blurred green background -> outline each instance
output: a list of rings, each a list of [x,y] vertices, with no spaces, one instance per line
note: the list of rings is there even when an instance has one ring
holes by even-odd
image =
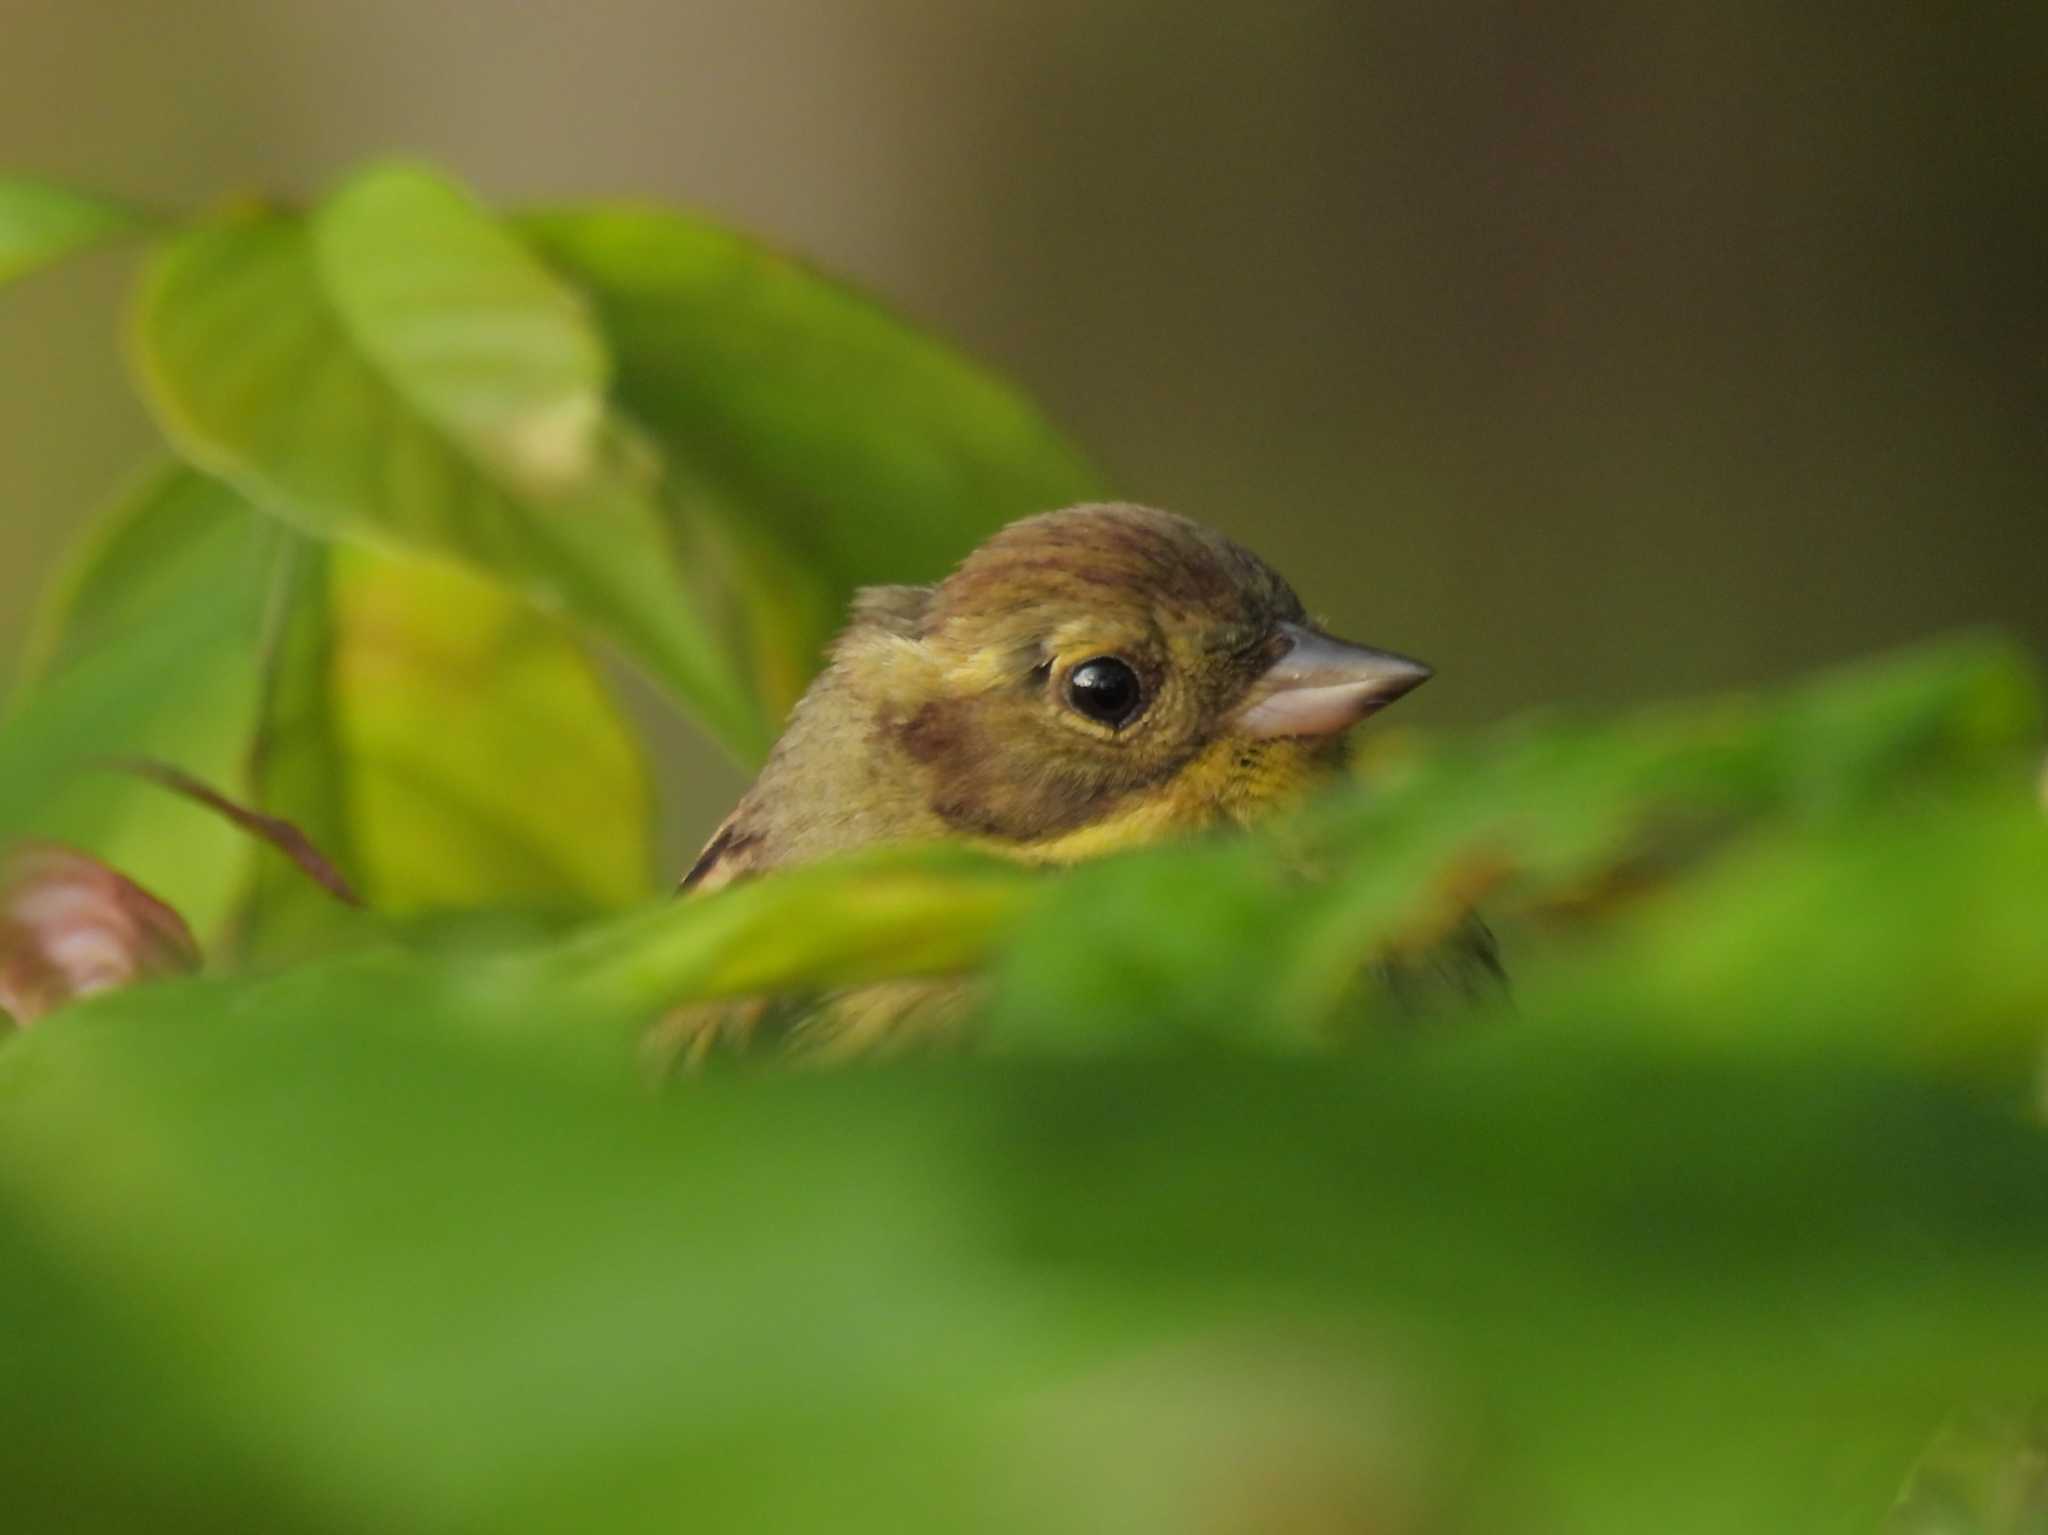
[[[637,194],[705,209],[852,278],[1019,380],[1104,461],[1125,491],[1219,524],[1270,555],[1338,629],[1429,657],[1442,675],[1404,714],[1468,722],[1547,702],[1613,703],[1757,680],[1956,625],[1995,623],[2047,647],[2048,409],[2048,123],[2039,88],[2048,10],[1961,8],[1879,19],[1844,7],[1198,6],[1139,0],[964,6],[897,0],[272,3],[5,0],[0,139],[8,166],[173,206],[259,189],[312,193],[355,160],[392,149],[432,157],[503,202]],[[0,675],[11,669],[32,595],[68,534],[151,448],[107,322],[129,267],[116,255],[71,264],[0,301]],[[732,771],[676,733],[669,745],[681,844],[702,831],[734,791]]]

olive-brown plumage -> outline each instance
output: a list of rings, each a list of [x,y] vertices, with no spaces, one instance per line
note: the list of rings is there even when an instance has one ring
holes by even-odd
[[[1342,766],[1344,728],[1428,678],[1421,663],[1333,640],[1314,629],[1289,584],[1245,548],[1182,517],[1136,505],[1073,506],[1003,528],[936,587],[886,587],[863,591],[824,671],[797,706],[760,776],[710,841],[684,881],[686,890],[712,890],[741,875],[890,841],[960,839],[1021,859],[1061,863],[1226,822],[1243,822],[1295,799]]]

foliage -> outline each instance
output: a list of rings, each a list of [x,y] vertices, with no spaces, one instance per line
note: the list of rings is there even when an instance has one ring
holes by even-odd
[[[0,1292],[13,1337],[0,1396],[0,1465],[23,1528],[492,1529],[1841,1531],[2033,1528],[2030,1430],[1982,1446],[1943,1421],[2016,1423],[2048,1377],[2048,1144],[2035,1124],[2048,990],[2048,823],[2038,805],[2039,700],[2031,665],[1991,638],[1950,641],[1786,689],[1601,720],[1530,719],[1460,741],[1378,734],[1361,783],[1270,831],[1103,862],[1059,877],[944,849],[895,849],[675,903],[657,897],[647,769],[589,646],[613,646],[739,756],[758,755],[854,585],[931,577],[1010,515],[1094,493],[1086,462],[1010,390],[832,283],[731,233],[655,208],[591,208],[500,218],[429,170],[372,168],[308,213],[232,208],[164,232],[139,289],[136,365],[177,462],[148,474],[90,529],[49,599],[0,755],[0,836],[65,841],[64,879],[103,891],[109,920],[183,913],[211,971],[102,994],[38,1021],[0,1049]],[[649,1092],[636,1049],[651,1019],[681,1002],[955,974],[975,978],[979,1050],[820,1073],[736,1070]],[[108,759],[162,760],[309,831],[369,906],[336,905],[275,854]],[[0,182],[0,279],[143,222],[70,194]],[[1475,901],[1503,939],[1513,991],[1471,993],[1435,971]],[[51,926],[0,925],[18,965]],[[7,913],[47,910],[34,879],[9,886]]]

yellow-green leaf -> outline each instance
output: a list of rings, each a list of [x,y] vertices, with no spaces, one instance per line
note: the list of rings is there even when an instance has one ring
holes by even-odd
[[[71,843],[106,860],[175,906],[203,936],[216,929],[234,902],[253,846],[245,834],[152,784],[105,769],[106,758],[141,756],[168,762],[227,793],[240,793],[257,714],[261,637],[276,531],[232,490],[187,469],[167,469],[148,478],[93,526],[54,585],[38,618],[17,711],[24,722],[78,705],[79,735],[51,782],[14,829]],[[136,675],[117,705],[94,703],[92,694],[124,671]]]
[[[717,738],[743,757],[761,750],[766,727],[695,610],[645,486],[605,436],[587,468],[541,495],[529,476],[508,476],[484,449],[499,421],[502,441],[521,442],[533,400],[550,397],[562,374],[555,360],[535,364],[543,382],[525,381],[516,349],[480,343],[466,355],[486,359],[463,392],[446,353],[411,338],[442,323],[421,282],[357,294],[347,323],[324,285],[312,235],[299,220],[254,213],[211,223],[178,240],[159,257],[145,282],[137,318],[139,363],[150,402],[174,443],[193,462],[244,490],[258,505],[318,537],[461,559],[615,641],[668,684]],[[431,225],[421,228],[418,261],[445,260],[439,292],[490,291],[489,272],[473,270],[490,251]],[[403,212],[373,201],[353,218],[400,217]]]
[[[395,165],[370,170],[346,183],[315,215],[312,228],[319,279],[355,343],[414,409],[485,466],[508,490],[544,498],[580,487],[597,474],[608,370],[604,344],[581,299],[461,190],[426,169]]]
[[[621,906],[651,893],[652,792],[638,742],[585,651],[563,624],[451,561],[397,560],[352,547],[300,543],[295,550],[288,611],[269,690],[256,776],[264,809],[293,821],[344,869],[374,910],[394,916],[488,908],[578,913]],[[275,946],[336,912],[323,894],[284,869],[261,886],[249,913],[253,938]]]

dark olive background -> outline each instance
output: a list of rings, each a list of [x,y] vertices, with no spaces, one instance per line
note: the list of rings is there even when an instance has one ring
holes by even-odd
[[[1220,524],[1270,555],[1338,629],[1436,661],[1441,677],[1403,710],[1416,720],[1473,722],[1541,703],[1612,703],[1753,681],[1955,626],[1996,624],[2048,648],[2048,8],[1954,7],[1908,18],[1848,6],[1204,4],[1111,0],[961,5],[929,0],[548,0],[544,2],[0,0],[0,153],[8,164],[179,207],[258,188],[311,193],[359,158],[396,149],[435,158],[503,201],[643,194],[708,209],[849,276],[1019,379],[1101,457],[1125,491]],[[0,672],[8,670],[32,594],[66,535],[150,449],[109,325],[129,264],[100,256],[0,295]],[[713,816],[733,779],[696,750],[671,747],[689,822]]]

